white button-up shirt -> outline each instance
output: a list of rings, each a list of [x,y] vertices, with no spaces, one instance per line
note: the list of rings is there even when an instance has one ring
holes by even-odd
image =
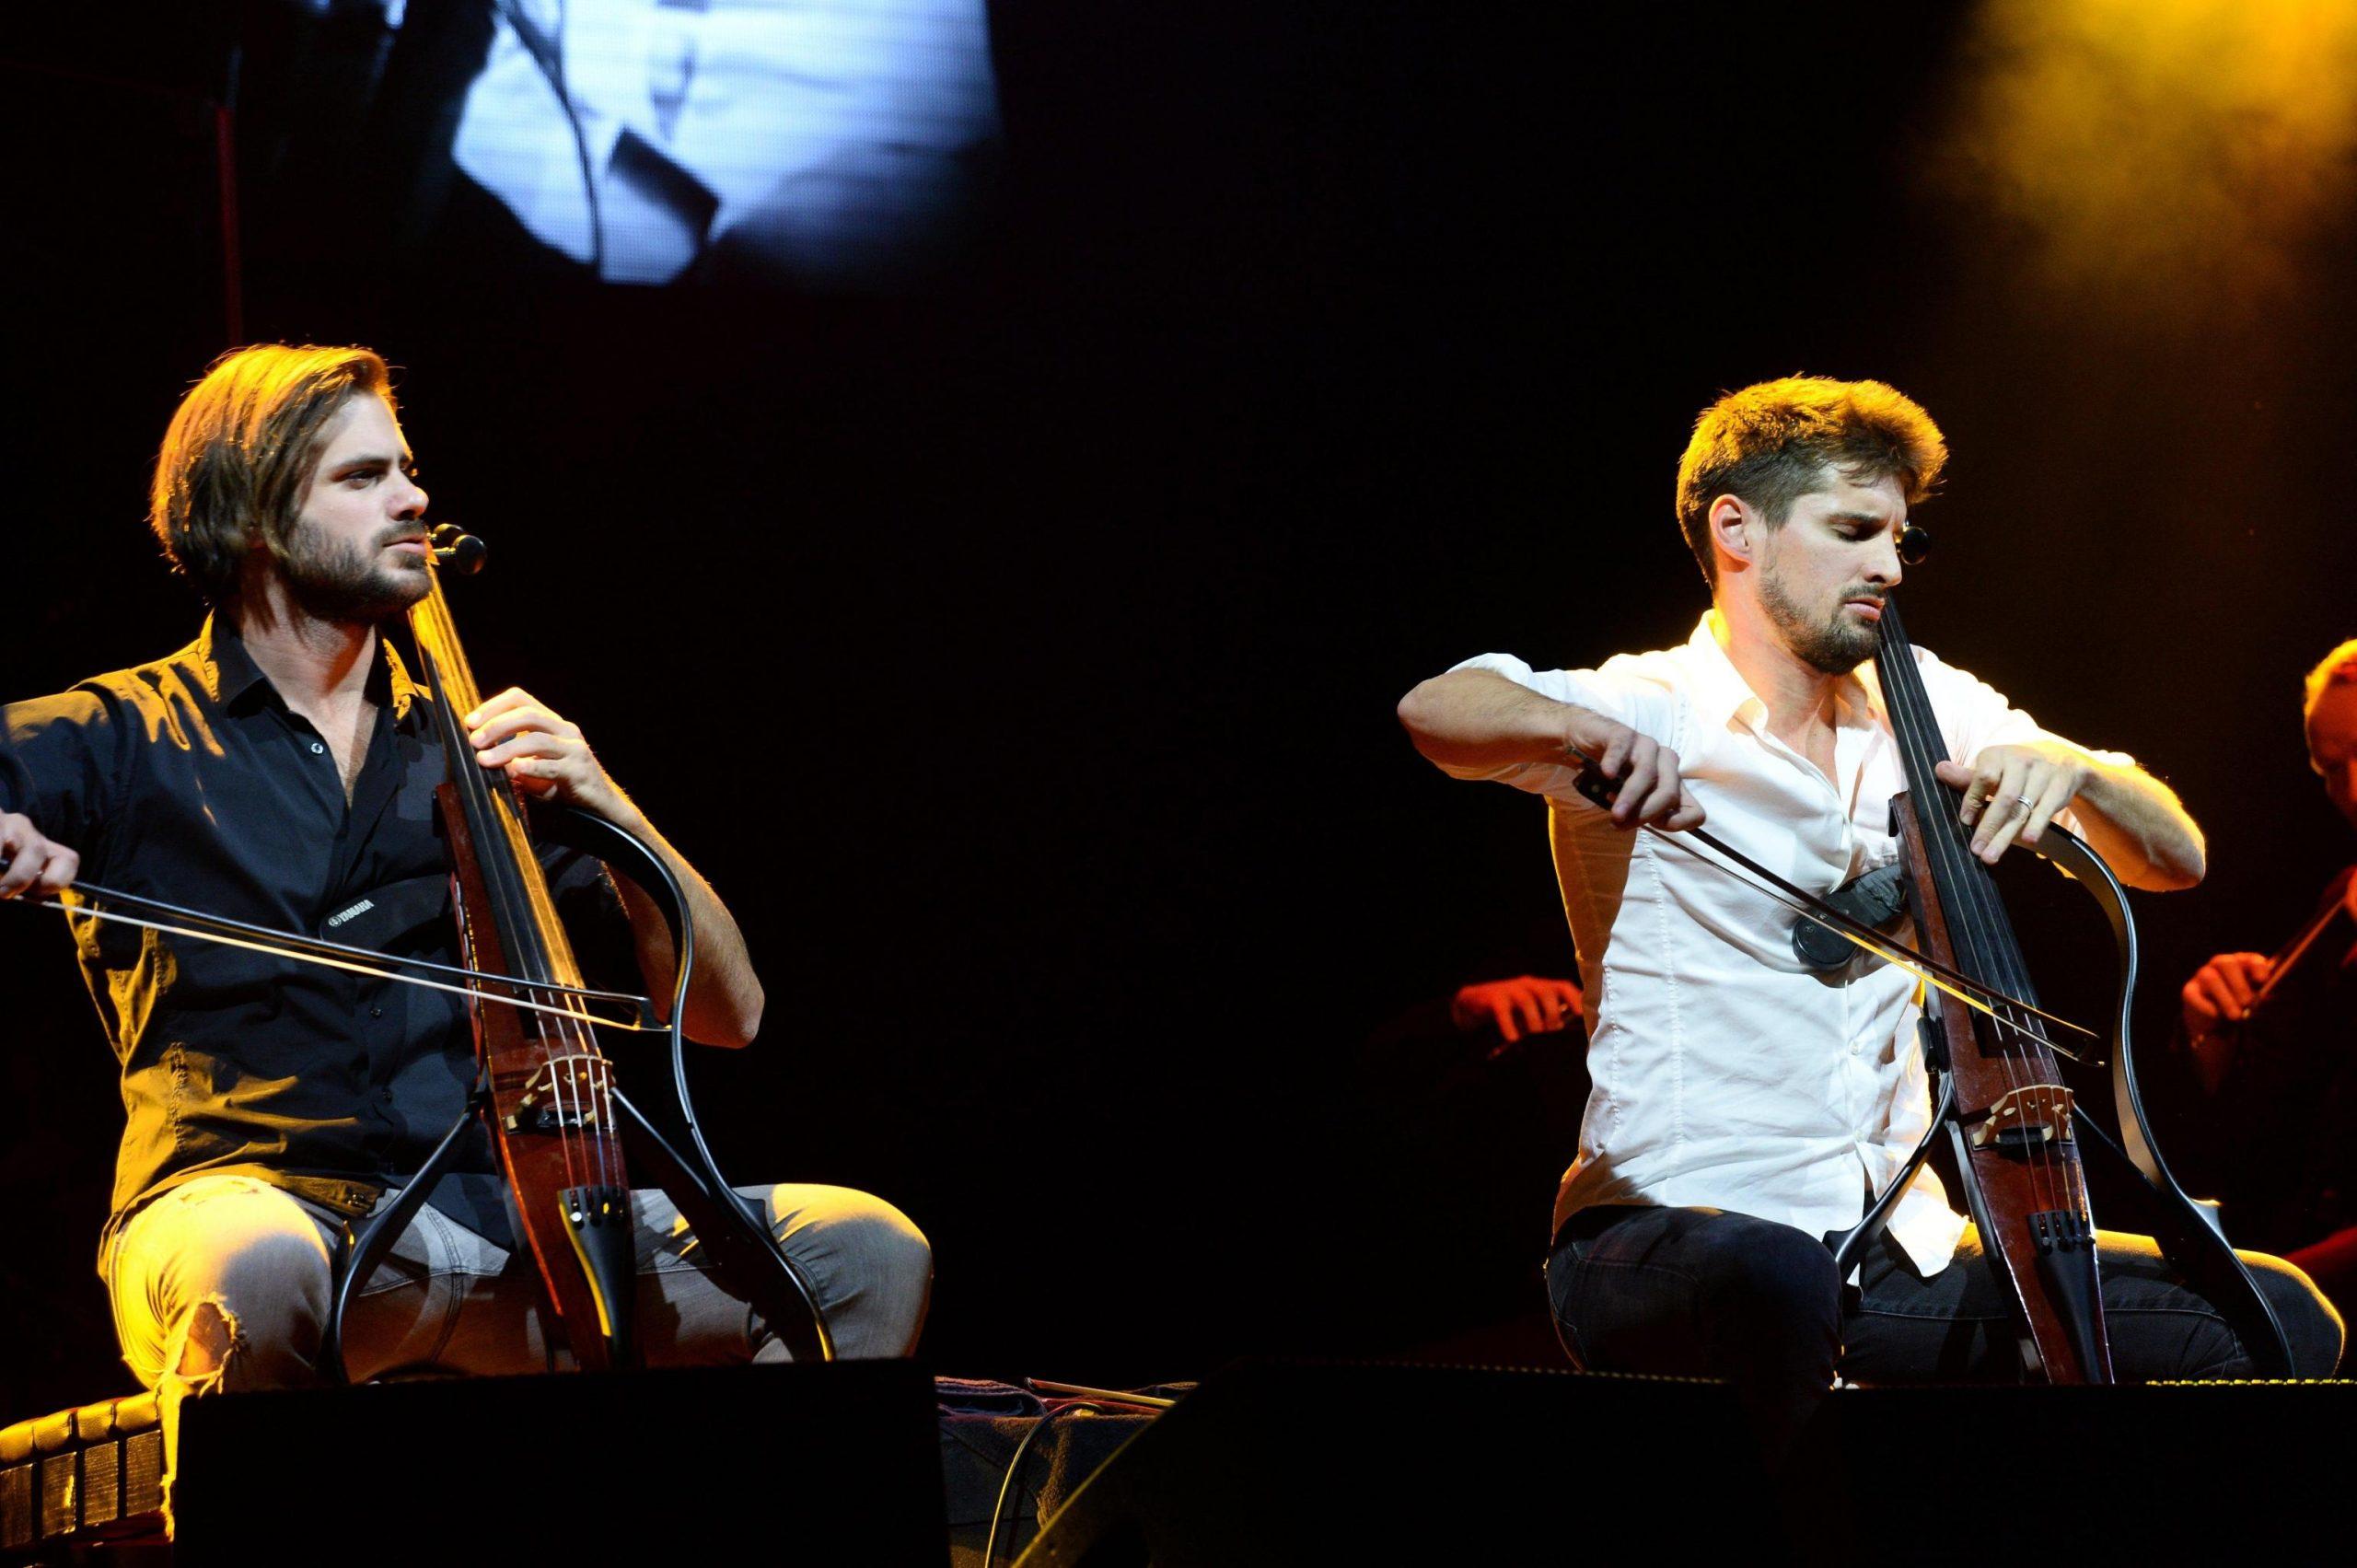
[[[1917,1037],[1916,981],[1902,970],[1864,958],[1829,977],[1803,968],[1791,948],[1792,912],[1706,861],[1678,836],[1622,829],[1576,792],[1572,767],[1523,763],[1494,769],[1449,769],[1457,776],[1494,779],[1546,796],[1559,883],[1581,962],[1593,1083],[1577,1155],[1559,1191],[1554,1223],[1596,1202],[1713,1207],[1782,1222],[1815,1235],[1850,1226],[1893,1178],[1929,1125],[1929,1088]],[[1457,667],[1490,669],[1539,693],[1615,719],[1672,749],[1714,836],[1812,893],[1821,894],[1897,857],[1888,801],[1907,786],[1871,663],[1836,686],[1834,777],[1768,732],[1766,707],[1725,656],[1710,612],[1682,647],[1612,658],[1596,670],[1537,672],[1512,656],[1487,655]],[[1917,648],[1922,679],[1954,759],[1968,762],[1987,746],[2052,738],[1990,686]],[[1965,1226],[1927,1166],[1896,1208],[1887,1233],[1921,1272],[1945,1268]],[[2096,752],[2106,761],[2132,766],[2119,752]]]

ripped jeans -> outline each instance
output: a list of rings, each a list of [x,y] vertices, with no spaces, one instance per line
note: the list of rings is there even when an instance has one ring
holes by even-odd
[[[341,1216],[247,1174],[220,1174],[192,1179],[145,1203],[110,1239],[101,1257],[125,1364],[164,1400],[168,1438],[178,1401],[192,1393],[310,1384],[333,1292]],[[354,1297],[344,1326],[345,1359],[354,1382],[397,1369],[489,1375],[548,1371],[555,1363],[530,1266],[426,1205]],[[852,1190],[816,1184],[738,1189],[768,1208],[781,1245],[810,1282],[843,1358],[901,1356],[914,1344],[932,1282],[929,1246],[912,1224],[888,1202]],[[648,1364],[668,1366],[784,1361],[787,1352],[708,1274],[675,1207],[659,1191],[633,1191],[639,1339]]]

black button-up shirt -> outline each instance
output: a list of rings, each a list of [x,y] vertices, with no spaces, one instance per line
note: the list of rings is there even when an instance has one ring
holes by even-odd
[[[408,956],[456,962],[456,932],[435,790],[448,775],[429,694],[412,681],[389,643],[370,677],[369,694],[381,710],[348,803],[334,754],[308,720],[289,710],[227,622],[210,619],[195,644],[157,663],[94,678],[60,695],[0,707],[0,808],[28,815],[45,835],[81,853],[82,880],[248,922]],[[197,1174],[238,1168],[355,1214],[417,1167],[462,1113],[476,1071],[462,997],[234,947],[87,918],[73,919],[81,968],[119,1061],[127,1118],[112,1198],[117,1221],[153,1194]],[[618,900],[595,861],[556,851],[544,859],[587,964],[610,977],[629,943]],[[479,1132],[434,1201],[463,1222],[503,1240],[506,1231],[489,1139]]]

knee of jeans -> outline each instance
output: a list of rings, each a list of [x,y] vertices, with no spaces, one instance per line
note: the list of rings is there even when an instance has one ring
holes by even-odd
[[[2281,1259],[2243,1252],[2242,1256],[2252,1276],[2271,1307],[2288,1342],[2293,1360],[2293,1376],[2305,1378],[2331,1377],[2339,1364],[2345,1342],[2345,1327],[2339,1313],[2301,1269]]]
[[[930,1242],[908,1216],[885,1200],[861,1193],[861,1201],[837,1222],[853,1229],[848,1245],[865,1258],[875,1275],[897,1297],[921,1300],[929,1288],[933,1274]]]
[[[930,1245],[921,1230],[896,1206],[870,1194],[842,1189],[825,1218],[830,1248],[851,1266],[853,1294],[861,1302],[861,1311],[838,1323],[838,1353],[849,1356],[894,1356],[907,1353],[916,1342],[928,1308],[933,1274]]]
[[[234,1365],[241,1365],[249,1348],[242,1321],[220,1295],[207,1295],[184,1315],[168,1336],[158,1385],[180,1396],[208,1393],[222,1386]]]
[[[163,1365],[167,1376],[203,1376],[208,1388],[216,1381],[232,1389],[280,1387],[308,1381],[329,1307],[331,1285],[329,1260],[314,1236],[263,1232],[233,1249],[184,1260],[177,1294],[189,1304],[169,1337]]]

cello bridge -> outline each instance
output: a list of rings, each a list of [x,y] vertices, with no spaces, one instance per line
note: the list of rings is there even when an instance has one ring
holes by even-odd
[[[2061,1084],[2046,1083],[2020,1086],[2008,1091],[1969,1126],[1968,1141],[1975,1149],[1994,1144],[2000,1148],[2020,1150],[2073,1140],[2072,1119],[2074,1109],[2074,1092]]]
[[[542,1062],[525,1083],[513,1109],[502,1120],[509,1132],[598,1132],[610,1119],[603,1114],[611,1088],[611,1063],[601,1056],[579,1051]]]

